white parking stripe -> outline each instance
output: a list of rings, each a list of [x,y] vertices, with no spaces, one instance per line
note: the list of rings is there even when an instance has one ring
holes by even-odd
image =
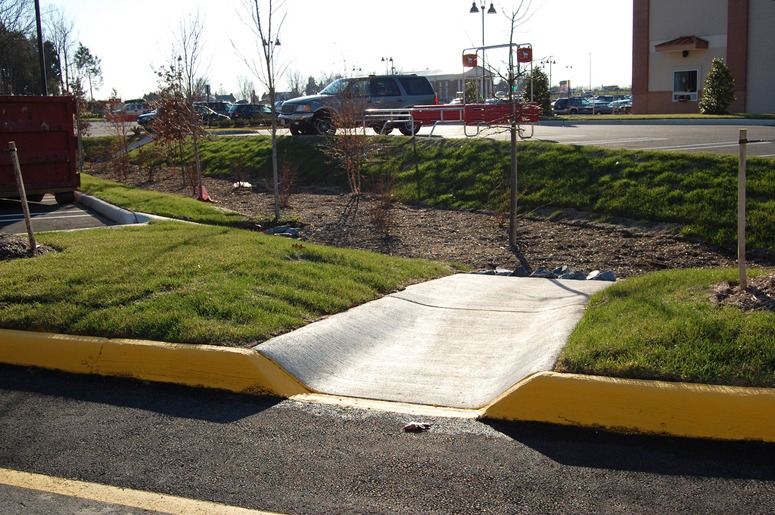
[[[739,141],[734,141],[732,142],[706,143],[698,144],[690,144],[673,146],[653,147],[654,150],[695,150],[715,148],[722,148],[735,147],[739,146]],[[767,142],[756,142],[754,143],[748,143],[747,146],[767,144]]]
[[[663,141],[669,139],[660,137],[659,138],[643,137],[638,138],[627,138],[613,139],[603,140],[587,141],[577,144],[582,145],[588,145],[593,146],[597,145],[614,144],[618,144],[635,143],[651,141]]]

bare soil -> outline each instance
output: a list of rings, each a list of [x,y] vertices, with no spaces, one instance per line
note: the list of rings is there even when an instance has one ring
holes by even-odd
[[[469,266],[477,270],[514,269],[521,265],[508,243],[508,217],[503,214],[442,209],[385,201],[384,197],[366,194],[354,204],[348,191],[296,191],[286,198],[280,220],[299,228],[299,237],[314,243],[369,250],[390,255],[442,261]],[[737,267],[736,257],[727,251],[681,237],[673,226],[646,226],[629,221],[598,223],[579,213],[567,213],[563,220],[551,220],[537,216],[521,216],[516,223],[518,247],[533,269],[544,267],[551,270],[562,266],[588,273],[594,271],[613,271],[619,279],[667,269]],[[235,189],[233,181],[205,177],[204,185],[216,205],[247,215],[252,229],[263,230],[277,224],[267,221],[274,211],[274,196],[262,185]],[[747,291],[733,285],[719,285],[712,300],[719,303],[735,304],[744,309],[775,309],[775,274],[751,281]],[[152,181],[135,168],[123,175],[101,166],[87,171],[96,176],[144,189],[190,196],[193,189],[183,181],[179,173],[168,171],[156,174]],[[775,262],[770,255],[751,262],[751,266],[773,266]],[[0,241],[0,260],[12,252],[6,239]]]

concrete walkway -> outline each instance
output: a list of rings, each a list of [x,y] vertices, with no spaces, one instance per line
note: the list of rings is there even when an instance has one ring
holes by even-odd
[[[260,344],[255,349],[276,362],[303,384],[318,393],[457,408],[479,408],[485,406],[522,379],[536,372],[551,370],[570,333],[581,317],[590,295],[613,283],[602,281],[582,281],[460,274],[411,286],[404,290],[336,315]]]

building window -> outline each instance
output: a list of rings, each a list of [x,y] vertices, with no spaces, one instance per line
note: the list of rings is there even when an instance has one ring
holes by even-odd
[[[694,69],[695,70],[679,70],[673,72],[673,102],[685,102],[690,101],[695,103],[698,99],[698,70]]]

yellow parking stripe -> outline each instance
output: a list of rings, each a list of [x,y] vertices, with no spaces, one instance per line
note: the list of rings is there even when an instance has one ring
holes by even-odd
[[[253,510],[205,501],[201,501],[168,495],[122,488],[86,482],[70,480],[31,473],[0,468],[0,484],[105,503],[171,514],[221,514],[225,515],[272,514],[271,512]]]

